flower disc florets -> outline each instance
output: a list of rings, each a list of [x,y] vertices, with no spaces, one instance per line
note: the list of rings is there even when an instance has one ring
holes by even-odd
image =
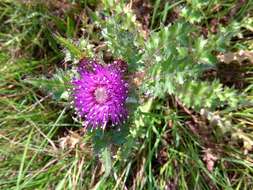
[[[123,78],[123,72],[119,68],[115,66],[116,62],[110,65],[104,66],[99,64],[95,61],[86,60],[82,60],[78,69],[79,79],[75,79],[73,82],[74,88],[74,103],[77,111],[80,117],[84,118],[88,126],[97,127],[104,127],[109,124],[116,125],[122,123],[126,119],[127,115],[127,110],[125,104],[127,97],[128,88],[128,84]]]

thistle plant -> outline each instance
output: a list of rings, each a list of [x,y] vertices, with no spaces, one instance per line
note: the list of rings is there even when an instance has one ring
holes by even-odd
[[[185,1],[138,0],[133,1],[113,0],[72,0],[36,1],[0,0],[0,62],[1,66],[0,73],[0,189],[77,189],[139,189],[253,189],[253,71],[252,43],[253,25],[253,1],[234,1],[205,1],[201,0]],[[72,100],[79,120],[74,119],[70,104]]]
[[[122,123],[126,120],[127,116],[126,102],[128,90],[128,83],[124,80],[123,75],[125,69],[121,67],[123,62],[119,60],[115,61],[111,64],[104,66],[96,61],[92,60],[85,59],[81,61],[78,68],[79,78],[73,80],[74,89],[73,90],[74,102],[75,108],[78,114],[84,121],[84,127],[91,127],[95,128],[100,127],[104,128],[110,125],[117,125]]]

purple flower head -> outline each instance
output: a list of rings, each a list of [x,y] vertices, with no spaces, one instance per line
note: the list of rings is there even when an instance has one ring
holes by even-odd
[[[127,98],[128,88],[128,84],[123,78],[123,72],[119,68],[115,66],[115,63],[110,65],[104,66],[100,64],[93,60],[89,60],[84,59],[80,63],[78,70],[79,75],[79,79],[73,79],[74,91],[74,102],[76,110],[80,117],[84,118],[87,126],[98,127],[104,127],[109,124],[116,125],[122,123],[127,117],[127,110],[125,104]]]

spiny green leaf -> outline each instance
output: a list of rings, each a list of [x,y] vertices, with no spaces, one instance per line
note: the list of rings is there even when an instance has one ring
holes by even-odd
[[[84,58],[84,56],[83,52],[79,49],[77,45],[76,45],[68,39],[66,39],[58,35],[55,35],[56,40],[60,43],[63,47],[68,49],[72,55],[73,56],[77,59],[81,59],[83,56]]]

